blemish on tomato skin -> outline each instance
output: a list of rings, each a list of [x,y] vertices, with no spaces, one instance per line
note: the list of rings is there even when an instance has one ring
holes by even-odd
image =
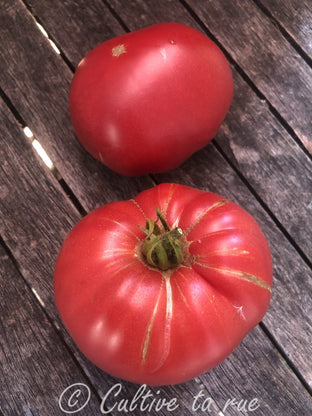
[[[104,162],[104,160],[102,155],[100,151],[98,154],[99,159],[103,164]]]
[[[126,48],[124,44],[120,44],[112,48],[112,56],[117,57],[118,57],[122,54],[126,53]]]

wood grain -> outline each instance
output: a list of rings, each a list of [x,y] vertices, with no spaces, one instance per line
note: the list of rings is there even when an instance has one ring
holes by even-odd
[[[27,4],[34,15],[39,18],[41,23],[64,53],[74,67],[76,67],[82,58],[93,48],[104,41],[124,33],[124,29],[104,5],[102,0],[93,0],[92,2],[78,1],[57,1],[53,2],[53,7],[50,7],[50,1],[42,0],[28,0]],[[64,24],[64,22],[70,22],[70,24]]]
[[[66,182],[79,199],[82,205],[87,211],[106,202],[116,199],[126,199],[135,192],[152,186],[152,182],[149,177],[133,178],[124,177],[116,174],[89,155],[78,142],[74,134],[69,115],[68,106],[68,94],[72,73],[61,57],[54,52],[49,43],[37,27],[33,18],[20,1],[15,0],[4,5],[0,17],[0,36],[3,40],[0,44],[0,66],[7,69],[0,72],[0,84],[20,115],[39,141]],[[107,186],[110,182],[114,187]]]
[[[190,0],[188,3],[212,33],[217,33],[217,38],[258,89],[276,109],[291,127],[306,148],[309,149],[312,135],[312,122],[311,118],[312,102],[312,69],[285,39],[273,22],[269,20],[254,3],[248,0],[220,1],[208,0],[204,3],[197,0]]]
[[[38,416],[49,415],[53,416],[62,414],[59,404],[59,399],[63,391],[70,386],[78,381],[89,386],[89,381],[83,373],[68,350],[63,341],[35,299],[34,295],[25,283],[1,245],[0,246],[0,272],[1,276],[0,293],[0,312],[1,316],[0,327],[1,336],[0,347],[0,374],[1,378],[0,403],[1,410],[5,416],[27,415]],[[84,415],[97,414],[99,407],[99,399],[93,391],[93,398],[79,414]],[[70,410],[65,401],[63,408]],[[62,364],[56,367],[56,363]]]
[[[308,0],[260,0],[259,3],[263,5],[285,30],[296,42],[305,53],[312,59],[312,28],[311,24],[312,20],[312,3]]]
[[[12,115],[1,100],[0,104],[3,138],[0,153],[1,164],[0,168],[1,176],[1,235],[14,254],[23,271],[24,276],[40,295],[45,305],[54,305],[51,273],[52,275],[57,254],[61,244],[72,227],[81,217],[55,178],[32,148],[31,142],[27,139],[22,130],[16,123]]]

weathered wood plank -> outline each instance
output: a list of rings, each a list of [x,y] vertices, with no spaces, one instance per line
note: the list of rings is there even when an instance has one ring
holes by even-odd
[[[31,11],[39,18],[42,25],[46,28],[56,44],[61,48],[74,67],[76,67],[82,58],[93,48],[104,41],[124,33],[124,29],[122,27],[104,5],[102,0],[97,0],[87,3],[84,1],[59,1],[53,2],[52,8],[49,1],[29,0],[27,2]]]
[[[258,3],[262,4],[296,42],[302,48],[311,59],[312,57],[312,28],[311,24],[312,20],[312,4],[310,0],[258,0]]]
[[[40,160],[36,160],[35,155],[27,150],[28,144],[10,116],[6,115],[4,135],[7,139],[1,146],[1,159],[6,161],[4,175],[2,171],[1,178],[6,190],[6,197],[1,206],[1,215],[5,220],[1,233],[21,267],[27,280],[35,289],[45,304],[45,308],[52,320],[57,322],[66,341],[99,393],[103,397],[109,388],[119,381],[97,369],[78,352],[69,336],[65,332],[55,310],[52,292],[52,277],[56,245],[61,244],[61,236],[70,226],[77,213],[70,203],[64,203],[62,194],[54,177],[50,178]],[[180,414],[192,414],[192,397],[197,395],[201,390],[212,397],[217,404],[218,409],[222,409],[226,400],[239,393],[248,400],[258,396],[264,401],[257,414],[266,416],[280,411],[280,402],[270,398],[268,392],[277,387],[283,401],[291,400],[293,404],[286,415],[294,415],[293,409],[304,415],[309,405],[309,399],[299,383],[258,327],[252,333],[228,360],[204,376],[186,383],[179,387],[161,387],[161,397],[177,397],[180,408]],[[256,212],[254,199],[237,179],[236,175],[228,167],[218,172],[212,162],[212,169],[204,172],[206,177],[210,177],[218,191],[227,194],[226,187],[231,183],[233,189],[237,189],[244,203],[250,199],[251,208]],[[182,169],[175,172],[175,180],[186,176],[184,183],[196,184],[196,175],[190,168]],[[123,397],[132,398],[138,386],[123,382]],[[294,326],[300,319],[307,320],[299,306],[289,303],[288,308],[295,308],[296,316],[292,317]],[[211,157],[217,166],[220,162],[220,156],[212,147],[204,154],[204,159]],[[275,326],[280,325],[284,329],[278,315],[274,313],[272,317]],[[274,357],[275,379],[270,381],[272,369],[272,357]],[[232,381],[233,377],[240,378],[240,383],[234,388]],[[244,414],[232,409],[226,413],[231,415]],[[268,384],[259,383],[259,379],[265,375]],[[300,272],[305,275],[305,271],[299,259]],[[283,267],[279,277],[284,278],[286,272]],[[195,180],[187,178],[187,172],[194,175]],[[38,232],[38,227],[40,231],[40,241],[36,244]],[[55,360],[55,367],[61,366],[62,362]],[[297,335],[302,343],[302,335],[298,329]],[[255,363],[261,362],[261,373]],[[278,297],[273,304],[278,309]],[[247,358],[245,348],[252,353]],[[200,176],[202,187],[207,185]],[[297,353],[303,354],[297,344]],[[27,234],[23,230],[23,226],[27,226]],[[152,393],[156,394],[158,388],[154,388]],[[299,261],[295,254],[293,261]],[[247,382],[248,389],[242,387]],[[27,206],[22,202],[27,199]],[[114,402],[107,402],[111,407]],[[310,355],[309,346],[306,353]],[[286,301],[291,302],[291,297]],[[139,410],[135,414],[141,414]],[[211,148],[213,152],[209,155]]]
[[[283,370],[278,362],[280,358],[274,354],[269,344],[262,339],[262,334],[255,329],[252,334],[248,335],[240,346],[240,351],[236,350],[232,355],[231,362],[227,360],[220,365],[218,369],[222,372],[223,378],[229,381],[225,384],[219,377],[213,377],[211,383],[211,378],[209,373],[202,380],[203,384],[219,404],[224,403],[224,396],[228,399],[247,400],[249,404],[254,398],[258,399],[259,408],[254,412],[248,412],[247,414],[263,415],[267,416],[288,415],[293,415],[302,414],[308,416],[310,415],[312,402],[311,397],[304,393],[302,397],[298,400],[294,386],[297,381],[288,372]],[[254,347],[258,338],[261,345],[261,351]],[[285,380],[286,385],[281,390],[280,383]],[[249,372],[254,375],[252,381],[248,376]],[[234,409],[233,415],[237,415],[237,410]],[[228,408],[223,414],[228,415]],[[240,373],[236,370],[241,367]],[[292,378],[287,380],[288,375]],[[246,415],[246,412],[239,412]]]
[[[40,307],[34,300],[34,296],[26,284],[1,245],[0,246],[0,273],[1,277],[0,288],[0,313],[1,317],[0,326],[0,377],[1,381],[0,394],[0,408],[5,416],[27,415],[38,416],[49,415],[53,416],[62,414],[59,404],[59,399],[63,391],[78,381],[88,385],[89,381],[68,351],[61,338]],[[99,398],[95,396],[79,414],[86,415],[97,414],[99,407]],[[65,410],[70,410],[65,400],[60,402]],[[56,362],[62,365],[56,366]]]
[[[1,208],[1,235],[12,251],[23,270],[24,275],[30,283],[41,296],[45,304],[50,306],[54,304],[51,275],[61,242],[71,228],[81,217],[75,208],[62,190],[58,182],[35,152],[21,129],[16,123],[1,99],[0,109],[2,124],[2,135],[0,152],[1,194],[0,204]]]
[[[231,162],[238,169],[276,218],[293,238],[306,256],[312,263],[312,245],[305,243],[312,240],[312,219],[311,215],[312,203],[312,161],[300,148],[279,122],[239,76],[234,76],[235,84],[235,95],[231,109],[215,140]]]
[[[196,0],[189,0],[189,4],[211,32],[215,34],[218,40],[268,100],[272,104],[291,127],[307,150],[311,151],[312,123],[311,115],[312,107],[312,69],[285,39],[273,22],[264,15],[254,2],[248,0],[220,1],[208,0],[204,2]]]
[[[36,25],[32,17],[20,1],[15,0],[3,4],[0,20],[0,66],[7,69],[0,72],[0,85],[15,107],[48,154],[66,182],[77,196],[86,211],[109,200],[116,198],[126,198],[135,191],[151,186],[152,182],[149,177],[133,178],[121,177],[99,163],[84,150],[75,137],[70,121],[68,109],[68,94],[72,73],[61,57],[55,53]]]

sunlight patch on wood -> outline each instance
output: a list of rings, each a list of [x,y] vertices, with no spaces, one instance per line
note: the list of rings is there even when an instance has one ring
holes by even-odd
[[[25,135],[27,136],[25,137],[31,138],[33,137],[33,133],[32,132],[29,128],[29,127],[26,126],[23,130]]]
[[[33,293],[43,308],[44,306],[45,308],[45,304],[44,301],[43,301],[34,287],[31,287],[31,289]]]
[[[51,169],[53,168],[53,164],[51,160],[41,145],[38,140],[34,139],[32,143],[32,144],[36,151],[43,161],[48,168]]]
[[[41,24],[37,22],[36,23],[36,24],[39,29],[43,35],[47,38],[48,38],[48,34]]]
[[[50,39],[48,34],[46,30],[44,28],[40,23],[36,22],[36,24],[39,29],[43,35],[49,42],[54,51],[55,51],[59,56],[61,52],[60,51],[54,42]]]
[[[31,140],[32,145],[35,150],[47,167],[51,170],[54,168],[53,162],[52,161],[45,151],[40,143],[34,136],[32,132],[29,127],[25,126],[23,129],[25,136]]]

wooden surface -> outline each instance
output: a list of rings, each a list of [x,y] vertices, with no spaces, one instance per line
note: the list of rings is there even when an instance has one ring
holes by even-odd
[[[55,307],[52,288],[53,270],[57,254],[66,235],[82,216],[94,208],[111,201],[131,198],[141,191],[161,182],[172,181],[219,193],[243,206],[257,219],[270,243],[274,266],[274,286],[270,308],[263,320],[225,361],[206,374],[183,384],[150,389],[156,398],[176,399],[179,407],[174,411],[152,409],[149,413],[137,408],[131,414],[217,415],[309,416],[312,412],[312,160],[312,3],[308,0],[133,0],[95,0],[91,2],[80,0],[0,0],[0,109],[1,119],[0,174],[1,213],[0,282],[0,416],[44,416],[65,415],[69,410],[79,415],[130,414],[119,410],[108,411],[120,399],[132,399],[140,386],[113,378],[91,364],[78,350],[63,326]],[[68,92],[73,73],[80,60],[89,50],[101,42],[125,32],[163,21],[176,21],[188,24],[206,33],[221,47],[231,64],[235,86],[234,100],[226,119],[213,142],[172,172],[135,178],[123,177],[114,173],[87,154],[75,137],[68,114]],[[53,162],[53,170],[47,167],[31,145],[34,139],[39,141]],[[123,390],[116,399],[112,393],[101,408],[103,397],[119,382]],[[68,408],[68,401],[75,388],[82,389],[76,405]],[[224,409],[227,400],[242,401],[240,408],[231,405]],[[26,125],[34,136],[29,138],[23,133]],[[194,396],[202,395],[194,410]],[[46,30],[47,37],[40,31],[37,22]],[[58,47],[60,54],[52,48],[50,40]]]

